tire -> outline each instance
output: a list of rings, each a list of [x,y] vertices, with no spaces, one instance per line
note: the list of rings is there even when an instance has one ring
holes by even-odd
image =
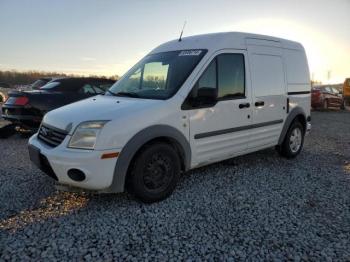
[[[344,99],[343,106],[344,104],[344,110],[350,111],[350,105],[349,100]]]
[[[146,147],[137,155],[135,160],[132,165],[128,185],[129,190],[140,200],[145,203],[151,203],[160,201],[168,197],[174,191],[181,172],[181,164],[180,159],[176,151],[171,145],[163,143],[157,143]]]
[[[345,101],[342,101],[340,108],[341,110],[345,110]]]
[[[327,99],[326,98],[323,102],[323,109],[327,110],[328,108],[329,110],[329,104]]]
[[[10,124],[7,125],[0,128],[0,137],[1,139],[8,138],[16,133],[15,126],[16,125]]]
[[[303,147],[305,131],[303,125],[298,121],[294,121],[291,125],[286,135],[282,144],[279,148],[279,152],[281,156],[288,158],[295,158],[301,151]]]

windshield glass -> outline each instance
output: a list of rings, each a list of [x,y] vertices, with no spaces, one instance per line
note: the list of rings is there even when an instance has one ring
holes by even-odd
[[[178,90],[207,51],[205,50],[184,50],[182,51],[175,51],[152,54],[145,57],[128,72],[126,74],[122,79],[118,81],[111,87],[106,95],[114,95],[153,99],[167,99],[174,95]]]

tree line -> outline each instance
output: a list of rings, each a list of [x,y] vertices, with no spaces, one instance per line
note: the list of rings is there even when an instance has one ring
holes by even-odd
[[[14,70],[2,71],[0,69],[0,83],[5,83],[11,85],[9,86],[18,85],[28,85],[32,83],[40,78],[47,77],[82,77],[82,75],[72,74],[68,74],[55,72],[33,71],[24,71],[22,72]],[[89,77],[96,77],[108,79],[117,80],[120,78],[116,75],[111,77],[103,76],[89,75]]]

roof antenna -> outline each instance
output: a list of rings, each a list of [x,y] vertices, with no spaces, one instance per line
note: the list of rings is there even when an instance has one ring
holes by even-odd
[[[184,29],[186,25],[186,21],[185,20],[183,27],[178,41],[181,42],[182,41],[182,37]]]

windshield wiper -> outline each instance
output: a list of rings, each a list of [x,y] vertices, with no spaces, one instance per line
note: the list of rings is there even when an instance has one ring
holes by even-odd
[[[113,93],[117,96],[121,96],[128,97],[138,98],[140,96],[136,93],[132,92],[119,92],[117,93]]]

